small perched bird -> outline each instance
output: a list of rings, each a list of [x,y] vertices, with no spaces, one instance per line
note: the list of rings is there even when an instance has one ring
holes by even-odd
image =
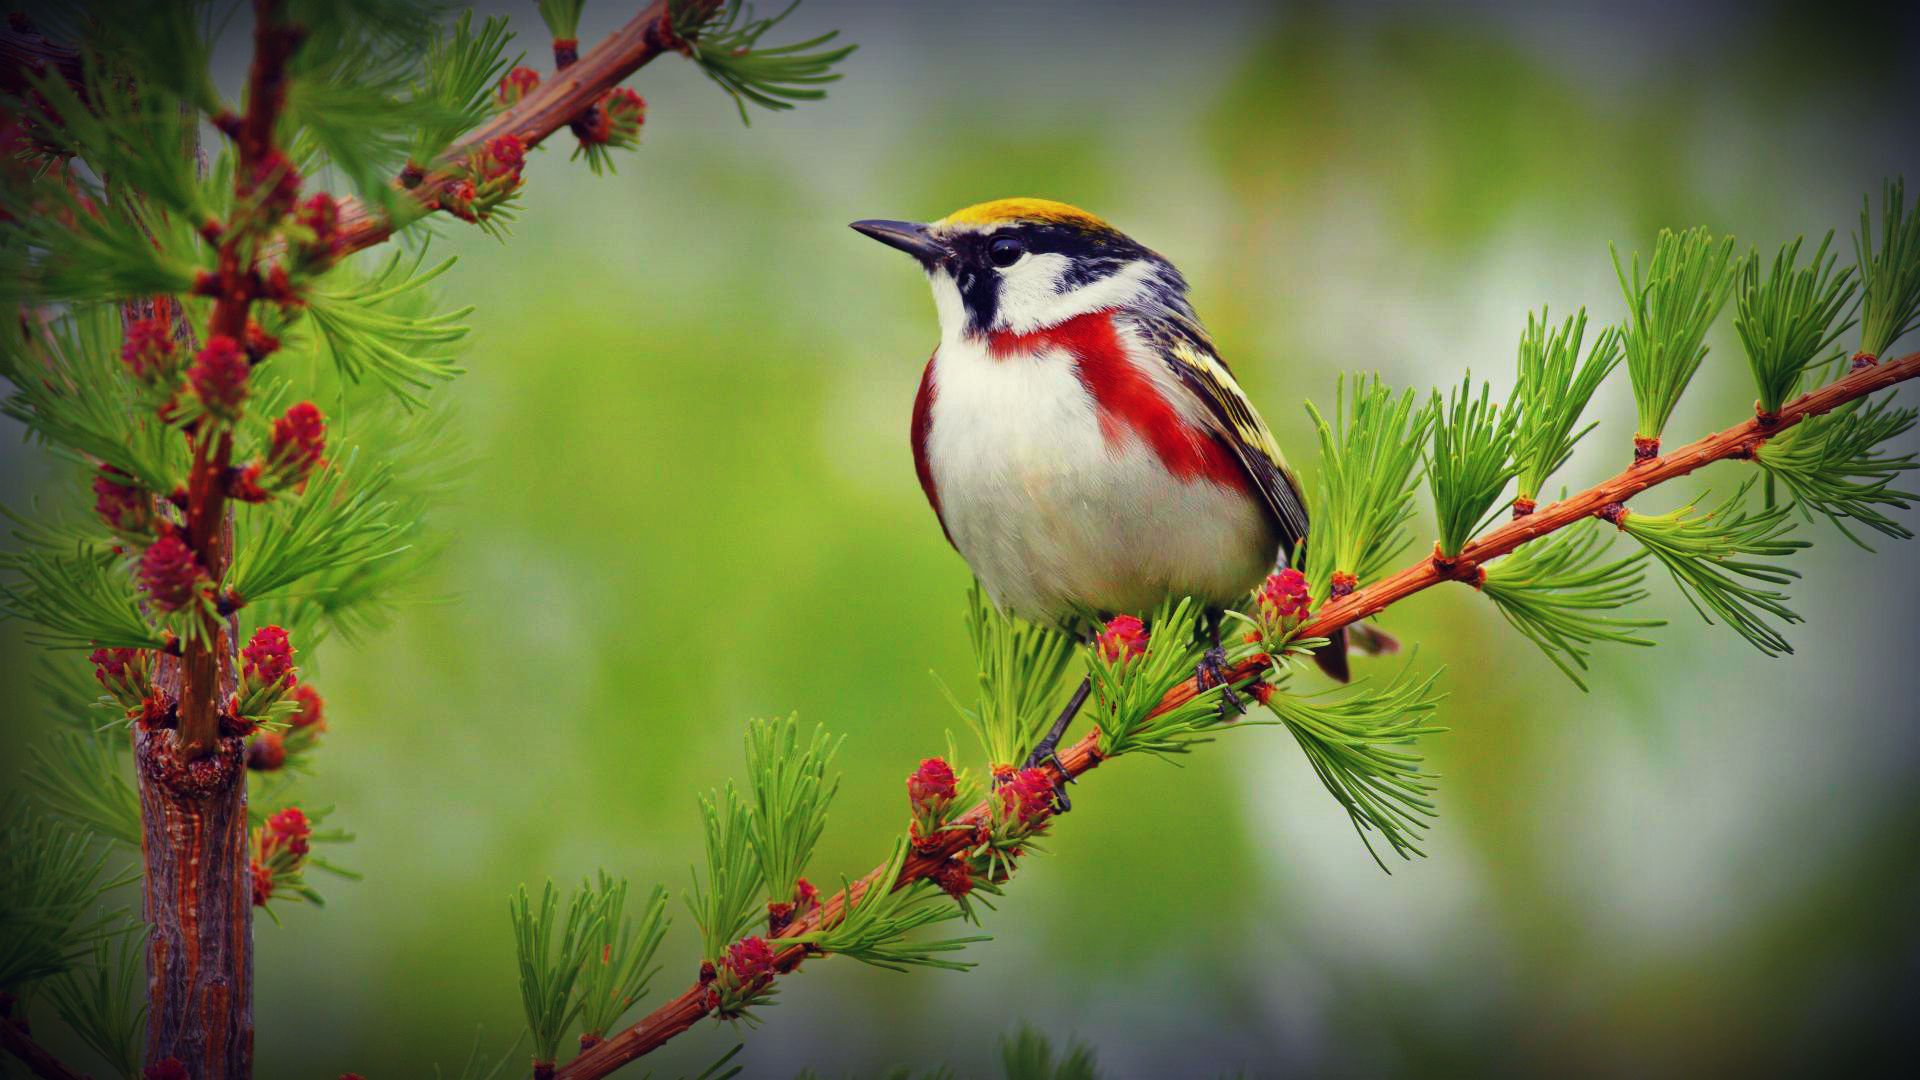
[[[1090,213],[1056,201],[1015,197],[967,207],[931,224],[884,220],[855,221],[851,228],[916,257],[932,286],[942,340],[924,369],[913,411],[911,441],[919,481],[947,536],[997,603],[1030,620],[1071,629],[1090,616],[1148,612],[1170,597],[1192,596],[1212,608],[1214,643],[1200,677],[1222,680],[1217,611],[1237,604],[1306,537],[1308,518],[1300,487],[1265,424],[1218,355],[1187,297],[1187,281],[1170,262]],[[1319,657],[1329,674],[1346,679],[1344,644],[1339,642]],[[1085,685],[1035,758],[1047,758],[1084,695]]]

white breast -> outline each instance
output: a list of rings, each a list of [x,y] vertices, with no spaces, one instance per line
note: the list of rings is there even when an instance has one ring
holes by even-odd
[[[1071,358],[1057,351],[995,359],[980,344],[948,339],[934,360],[934,396],[927,450],[945,523],[956,546],[997,602],[1035,621],[1064,623],[1078,611],[1148,613],[1167,597],[1191,595],[1213,603],[1235,603],[1271,569],[1278,541],[1253,498],[1203,479],[1182,481],[1166,471],[1150,449],[1130,434],[1111,445],[1101,431],[1093,400],[1077,378]]]

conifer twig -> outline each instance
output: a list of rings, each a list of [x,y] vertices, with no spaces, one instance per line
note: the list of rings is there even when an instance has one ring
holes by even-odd
[[[1298,630],[1299,640],[1324,637],[1448,579],[1477,583],[1485,563],[1513,552],[1525,543],[1593,516],[1603,518],[1636,494],[1717,461],[1732,459],[1750,460],[1761,443],[1796,424],[1920,375],[1920,352],[1893,361],[1867,367],[1785,405],[1776,416],[1753,418],[1654,458],[1641,461],[1600,484],[1513,521],[1466,545],[1455,559],[1426,558],[1392,575],[1325,604],[1312,621]],[[698,982],[633,1025],[606,1038],[557,1071],[555,1080],[598,1080],[686,1031],[713,1010],[706,985]],[[953,854],[971,845],[975,827],[988,819],[991,803],[985,800],[953,820],[954,827],[934,835],[924,847],[911,853],[894,882],[897,889],[929,876]],[[850,908],[889,868],[882,865],[794,921],[770,940],[775,944],[837,924]],[[1058,754],[1058,772],[1073,780],[1101,763],[1100,733],[1096,728]],[[1159,716],[1193,699],[1202,690],[1190,679],[1168,692],[1148,715]],[[1271,661],[1257,654],[1228,669],[1228,680],[1236,686],[1259,677]],[[805,945],[794,943],[778,950],[773,964],[778,973],[792,972],[809,954]]]
[[[85,1076],[62,1062],[31,1038],[18,1022],[0,1012],[0,1046],[22,1062],[32,1074],[45,1080],[86,1080]]]
[[[510,108],[458,139],[442,158],[447,162],[458,162],[471,150],[505,134],[517,135],[529,150],[584,113],[607,92],[662,53],[682,51],[685,43],[674,33],[670,0],[653,0],[627,23]],[[348,198],[339,203],[339,234],[343,256],[384,242],[393,235],[396,222],[359,200]],[[460,178],[458,169],[440,168],[401,180],[411,198],[424,213],[438,209],[440,193]],[[715,7],[719,0],[696,0],[687,7]]]

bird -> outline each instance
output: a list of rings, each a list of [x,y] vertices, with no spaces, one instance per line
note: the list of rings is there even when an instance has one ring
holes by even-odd
[[[931,285],[941,338],[923,371],[911,414],[911,447],[919,483],[944,532],[995,603],[1023,619],[1070,631],[1093,618],[1150,612],[1170,598],[1192,597],[1206,608],[1213,641],[1197,672],[1203,686],[1226,683],[1219,613],[1242,602],[1268,574],[1288,563],[1308,535],[1308,509],[1301,485],[1266,424],[1223,361],[1190,301],[1188,282],[1174,264],[1092,213],[1058,201],[1021,197],[980,202],[928,223],[875,219],[852,222],[853,230],[914,257]],[[1026,764],[1049,760],[1089,687],[1083,682]],[[1344,638],[1316,655],[1322,667],[1342,682],[1348,674]],[[1239,706],[1228,686],[1221,708]]]

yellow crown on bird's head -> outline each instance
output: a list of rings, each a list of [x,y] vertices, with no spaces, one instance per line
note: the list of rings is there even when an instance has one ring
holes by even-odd
[[[986,230],[1001,226],[1020,224],[1039,224],[1062,225],[1090,232],[1118,232],[1112,226],[1097,216],[1066,203],[1041,198],[1017,197],[987,201],[957,210],[935,224],[938,228]]]

